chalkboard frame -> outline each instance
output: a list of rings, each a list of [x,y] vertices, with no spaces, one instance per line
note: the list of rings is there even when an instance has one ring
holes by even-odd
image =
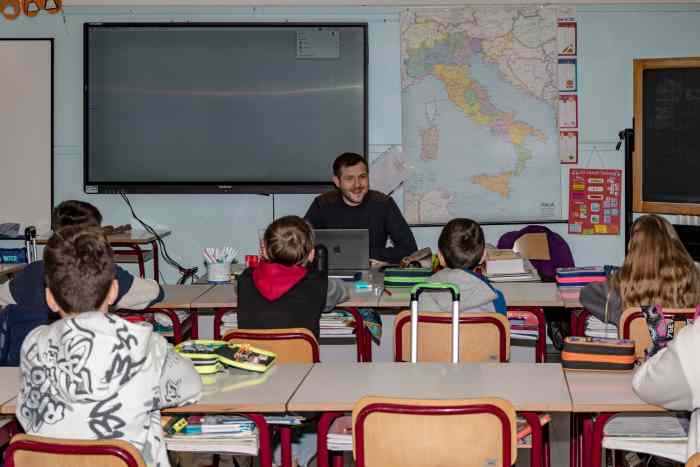
[[[643,199],[644,127],[644,110],[643,106],[644,100],[644,71],[655,69],[677,69],[700,68],[700,57],[686,57],[684,58],[669,58],[637,59],[633,60],[634,72],[634,137],[633,172],[633,208],[635,212],[644,213],[675,214],[700,215],[700,203],[683,203],[648,201]]]

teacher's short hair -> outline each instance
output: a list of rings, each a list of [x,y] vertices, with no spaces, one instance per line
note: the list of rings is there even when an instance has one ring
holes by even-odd
[[[368,165],[364,157],[356,153],[347,152],[343,153],[336,158],[333,164],[333,172],[336,177],[340,177],[342,169],[346,167],[354,166],[360,163],[364,164],[367,169]]]

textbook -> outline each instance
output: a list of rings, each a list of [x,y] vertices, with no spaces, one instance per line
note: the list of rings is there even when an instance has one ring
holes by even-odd
[[[525,264],[521,256],[511,250],[497,249],[493,249],[488,252],[486,264],[486,271],[488,276],[506,274],[526,274]]]

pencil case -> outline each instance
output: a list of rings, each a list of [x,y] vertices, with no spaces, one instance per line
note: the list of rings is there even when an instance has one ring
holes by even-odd
[[[571,336],[564,339],[564,349],[561,354],[562,366],[567,369],[596,370],[617,371],[633,369],[636,361],[634,340]]]
[[[175,346],[176,352],[192,361],[195,368],[200,374],[214,374],[225,366],[257,372],[264,372],[272,366],[277,358],[275,353],[246,344],[217,340],[189,340]]]
[[[216,352],[217,349],[226,345],[227,341],[207,340],[187,340],[175,346],[175,351],[184,357],[190,360],[198,373],[203,375],[216,373],[223,368],[219,357]]]
[[[410,288],[418,284],[428,282],[433,273],[431,268],[386,268],[384,271],[384,287],[399,287]]]

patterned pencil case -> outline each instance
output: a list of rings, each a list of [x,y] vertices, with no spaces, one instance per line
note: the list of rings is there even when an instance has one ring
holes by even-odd
[[[633,369],[636,361],[634,340],[570,336],[564,339],[564,348],[561,354],[562,364],[565,369],[618,371]]]
[[[428,281],[433,273],[431,268],[419,268],[412,267],[408,268],[386,268],[384,271],[384,287],[401,287],[410,288],[414,286]]]
[[[190,340],[179,344],[174,348],[180,355],[191,360],[197,371],[201,374],[209,374],[217,372],[224,366],[232,367],[257,372],[265,372],[276,362],[276,354],[272,352],[245,344],[241,344],[233,342],[212,340]]]

